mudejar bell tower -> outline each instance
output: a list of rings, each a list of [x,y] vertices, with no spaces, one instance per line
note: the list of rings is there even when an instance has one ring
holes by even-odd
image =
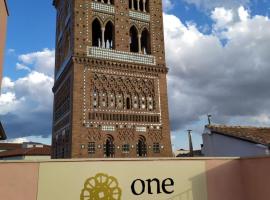
[[[53,125],[52,144],[52,158],[101,158],[106,157],[111,158],[134,157],[168,157],[172,155],[168,109],[166,76],[168,71],[165,62],[162,10],[162,0],[55,0],[54,5],[57,11],[56,52],[55,72]]]

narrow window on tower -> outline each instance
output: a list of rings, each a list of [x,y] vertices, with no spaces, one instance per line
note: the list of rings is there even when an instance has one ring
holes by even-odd
[[[133,107],[134,109],[138,109],[138,104],[139,98],[138,100],[138,95],[135,95],[133,98]]]
[[[138,0],[140,1],[139,4],[139,11],[144,11],[145,9],[144,5],[145,7],[144,1],[146,0]]]
[[[141,40],[141,45],[142,53],[145,54],[151,54],[150,41],[150,36],[149,32],[146,28],[142,31]]]
[[[131,109],[130,100],[130,98],[128,96],[126,99],[126,107],[127,109]]]
[[[108,21],[105,27],[105,48],[112,49],[114,49],[114,26],[112,22],[110,21]]]
[[[138,43],[138,32],[136,27],[134,26],[132,26],[130,30],[130,51],[133,52],[139,52]]]
[[[99,95],[98,96],[99,92],[95,89],[93,93],[93,107],[96,108],[98,107]]]
[[[153,146],[153,152],[156,153],[160,153],[160,144],[158,143],[154,143]]]
[[[149,12],[149,0],[145,0],[145,11],[148,12]]]
[[[100,22],[97,18],[93,21],[92,26],[92,46],[98,47],[102,47],[102,37],[101,24]]]
[[[153,99],[150,95],[148,98],[148,102],[147,100],[148,104],[148,108],[150,112],[151,111],[154,109],[153,104]]]
[[[89,142],[88,145],[88,154],[95,154],[96,149],[95,144],[95,142]]]
[[[138,4],[139,0],[133,0],[133,6],[135,10],[138,10],[139,8],[138,6],[139,2]]]
[[[104,0],[104,3],[109,5],[113,4],[112,5],[114,4],[114,0]]]
[[[134,9],[133,6],[133,4],[132,4],[134,0],[129,0],[129,9]]]

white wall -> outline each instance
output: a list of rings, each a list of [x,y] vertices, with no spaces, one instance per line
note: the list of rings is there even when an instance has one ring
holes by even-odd
[[[33,161],[48,160],[52,158],[49,156],[16,156],[12,157],[8,157],[0,158],[0,160],[35,160]]]
[[[207,131],[202,135],[203,139],[203,145],[202,152],[205,156],[210,157],[239,157],[260,156],[267,155],[270,153],[269,152],[266,146],[261,145],[238,139],[231,137],[218,134],[209,134],[209,131],[205,130]]]

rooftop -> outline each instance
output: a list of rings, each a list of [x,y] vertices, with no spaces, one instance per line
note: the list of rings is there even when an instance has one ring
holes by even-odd
[[[50,156],[50,147],[48,146],[45,146],[43,147],[24,148],[20,148],[6,151],[0,152],[0,158],[6,157],[23,156],[46,156],[46,155]]]
[[[270,127],[261,127],[241,126],[235,126],[217,125],[206,125],[205,128],[208,128],[211,132],[228,136],[236,138],[254,143],[263,145],[268,146],[270,145]]]
[[[39,143],[31,142],[26,142],[22,143],[0,143],[0,158],[8,157],[23,156],[37,156],[50,155],[50,146]]]

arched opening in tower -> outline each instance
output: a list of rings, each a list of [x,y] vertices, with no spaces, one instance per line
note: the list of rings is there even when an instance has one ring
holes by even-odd
[[[106,4],[110,4],[109,5],[111,4],[114,5],[114,0],[104,0],[105,5]]]
[[[133,9],[134,7],[133,6],[135,5],[132,5],[132,0],[129,0],[129,9]]]
[[[139,52],[138,43],[138,32],[135,26],[132,26],[130,30],[130,51],[133,52]]]
[[[114,49],[114,26],[112,22],[110,21],[108,21],[105,27],[105,48],[112,49]]]
[[[139,4],[139,11],[144,11],[144,4],[143,0],[138,0],[140,1]]]
[[[142,31],[141,42],[141,47],[143,54],[151,54],[150,41],[150,36],[149,32],[146,28]]]
[[[149,12],[150,8],[149,10],[149,0],[146,0],[145,4],[145,8],[146,12]]]
[[[135,10],[136,10],[140,9],[138,7],[138,3],[136,2],[140,0],[134,0],[133,2],[133,6]]]
[[[92,46],[99,47],[103,46],[102,45],[101,42],[102,44],[102,37],[101,24],[99,20],[97,19],[95,19],[92,24]]]

